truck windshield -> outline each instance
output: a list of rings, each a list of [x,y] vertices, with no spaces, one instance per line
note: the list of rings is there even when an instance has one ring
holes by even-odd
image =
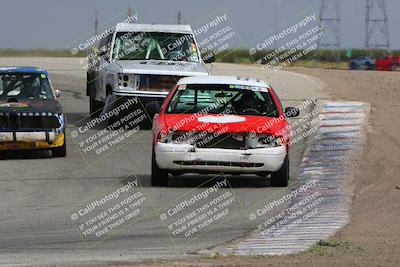
[[[47,75],[38,73],[0,73],[0,99],[44,99],[52,99],[54,98],[50,84]]]
[[[118,32],[116,36],[113,52],[113,58],[119,60],[157,60],[178,61],[199,62],[199,56],[197,47],[192,34],[168,33],[144,32]]]
[[[279,112],[269,93],[267,88],[252,88],[255,90],[247,89],[240,89],[242,85],[224,85],[218,84],[214,85],[198,84],[194,85],[179,85],[178,89],[175,93],[167,108],[167,113],[180,114],[200,113],[219,114],[225,114],[248,115],[274,117],[279,117]]]

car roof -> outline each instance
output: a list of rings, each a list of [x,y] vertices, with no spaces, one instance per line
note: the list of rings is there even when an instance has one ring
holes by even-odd
[[[0,66],[0,73],[33,73],[44,74],[48,75],[47,71],[43,69],[37,67],[27,66]]]
[[[193,33],[192,29],[190,25],[178,25],[170,24],[172,25],[164,24],[147,24],[125,23],[118,23],[116,27],[118,32],[119,31],[127,31],[142,32],[140,31],[147,32],[162,32],[183,33]]]
[[[250,86],[261,87],[265,87],[270,88],[269,84],[261,80],[236,76],[222,76],[212,75],[210,76],[186,77],[179,80],[177,84],[229,84]]]

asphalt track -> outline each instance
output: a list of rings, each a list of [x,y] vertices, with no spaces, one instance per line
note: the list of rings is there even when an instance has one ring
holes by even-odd
[[[88,166],[70,135],[71,125],[88,116],[88,100],[85,94],[85,82],[86,76],[77,59],[53,58],[0,58],[0,65],[34,65],[47,69],[52,79],[54,87],[62,92],[60,100],[64,107],[69,126],[67,134],[68,154],[64,159],[53,159],[47,152],[7,153],[1,155],[0,166],[0,264],[6,266],[13,265],[18,266],[51,263],[98,261],[104,262],[123,261],[137,261],[147,259],[192,257],[197,251],[216,246],[246,236],[254,229],[245,213],[255,204],[269,197],[278,198],[289,190],[269,187],[269,180],[254,176],[227,177],[231,188],[223,188],[220,192],[233,192],[236,201],[230,209],[228,219],[221,223],[215,223],[213,230],[193,238],[173,238],[160,219],[160,214],[166,207],[178,202],[179,198],[202,192],[207,186],[198,187],[215,176],[213,175],[180,176],[171,179],[169,188],[151,188],[150,183],[151,131],[141,131],[133,141],[128,141],[118,150]],[[131,223],[120,231],[115,231],[106,239],[83,239],[71,220],[71,210],[85,206],[89,199],[99,194],[110,192],[110,186],[117,185],[123,186],[128,182],[138,179],[142,190],[147,196],[141,210],[141,220]],[[314,78],[285,71],[266,71],[254,66],[227,64],[213,64],[212,73],[258,78],[269,82],[280,96],[284,106],[300,104],[307,98],[325,99],[329,96],[324,91],[324,84]],[[290,170],[291,184],[296,183],[300,164],[307,144],[307,139],[292,147],[290,156],[291,166]],[[221,181],[221,176],[212,181]],[[312,106],[306,111],[311,112]]]

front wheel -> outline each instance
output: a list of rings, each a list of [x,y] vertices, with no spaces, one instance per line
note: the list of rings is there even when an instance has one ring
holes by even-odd
[[[95,100],[95,97],[90,96],[89,99],[90,97],[89,101],[90,115],[92,119],[96,118],[100,115],[102,110],[100,105],[99,105],[98,101]]]
[[[165,170],[159,168],[155,159],[155,154],[153,151],[152,155],[152,159],[151,178],[151,185],[154,186],[168,186],[168,172]]]
[[[289,174],[289,159],[287,154],[284,160],[284,162],[281,168],[277,171],[272,173],[271,176],[271,186],[274,187],[286,187],[288,186]]]
[[[52,156],[53,157],[66,157],[66,143],[64,138],[64,144],[62,146],[54,148],[51,150]]]

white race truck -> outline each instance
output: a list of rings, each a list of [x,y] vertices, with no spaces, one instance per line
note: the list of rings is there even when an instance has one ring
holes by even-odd
[[[172,88],[180,78],[190,76],[208,76],[208,71],[204,63],[210,63],[214,60],[213,56],[209,57],[207,62],[203,62],[193,31],[189,25],[167,25],[145,24],[132,24],[122,23],[117,25],[114,32],[102,39],[96,48],[90,49],[87,76],[87,95],[90,99],[90,112],[93,118],[105,111],[104,106],[108,110],[114,107],[109,103],[116,103],[118,99],[138,97],[143,107],[150,102],[157,102],[162,103]]]

